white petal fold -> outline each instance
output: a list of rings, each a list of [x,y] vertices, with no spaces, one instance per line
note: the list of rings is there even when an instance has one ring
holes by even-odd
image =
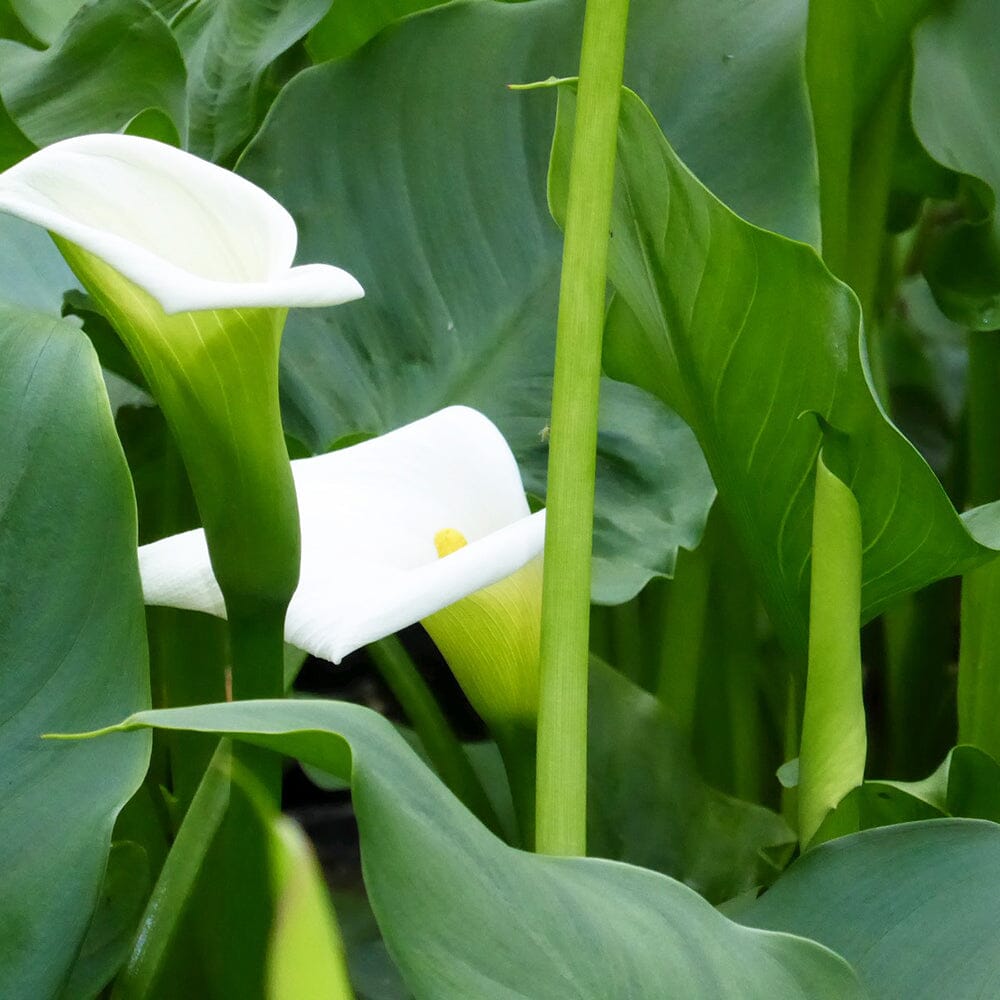
[[[299,586],[288,609],[285,638],[295,646],[334,662],[367,643],[394,632],[510,575],[543,551],[544,512],[530,513],[515,459],[502,435],[485,416],[467,407],[451,407],[385,435],[340,451],[292,463],[302,527],[302,560]],[[222,596],[212,573],[204,533],[199,529],[140,547],[139,560],[146,603],[174,606],[224,616]],[[448,528],[461,532],[469,544],[439,559],[434,535]]]
[[[95,255],[154,297],[167,313],[245,307],[330,306],[363,296],[358,280],[339,268],[321,264],[292,267],[297,243],[296,225],[290,214],[266,192],[236,174],[155,140],[118,134],[99,134],[70,138],[44,148],[0,174],[0,210],[41,226]]]

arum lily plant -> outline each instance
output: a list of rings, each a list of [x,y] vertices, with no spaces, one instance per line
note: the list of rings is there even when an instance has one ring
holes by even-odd
[[[537,710],[537,668],[544,511],[530,512],[515,459],[501,433],[486,417],[469,407],[453,406],[372,440],[333,453],[291,462],[304,543],[300,579],[286,616],[285,637],[290,644],[335,663],[360,647],[423,619],[478,712],[494,726],[515,721],[532,724]],[[146,602],[226,616],[226,606],[212,566],[205,532],[197,529],[140,547],[140,567]]]
[[[287,307],[334,305],[363,295],[359,283],[343,269],[321,264],[292,267],[298,237],[292,216],[266,193],[236,175],[162,143],[126,135],[88,135],[62,141],[42,149],[0,175],[0,209],[47,229],[80,281],[110,319],[134,357],[162,409],[181,449],[205,528],[214,569],[230,615],[236,696],[279,694],[281,622],[298,576],[299,538],[294,495],[278,405],[278,353]]]

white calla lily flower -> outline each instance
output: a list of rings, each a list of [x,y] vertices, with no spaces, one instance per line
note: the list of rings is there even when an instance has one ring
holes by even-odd
[[[514,574],[541,556],[544,538],[544,510],[531,515],[516,462],[503,436],[485,416],[467,407],[455,405],[375,439],[325,455],[292,462],[302,531],[300,583],[288,607],[285,630],[288,643],[335,663],[354,650],[427,617]],[[140,547],[139,560],[146,603],[172,606],[224,616],[225,607],[210,564],[204,533],[198,529]],[[537,629],[537,621],[513,623],[512,628]],[[462,681],[460,667],[451,663]]]
[[[95,134],[66,139],[46,147],[0,174],[0,210],[38,225],[96,257],[153,297],[166,314],[245,307],[331,306],[363,296],[360,284],[348,272],[324,263],[292,267],[298,234],[291,215],[267,193],[236,174],[155,140],[119,134]]]
[[[79,280],[111,322],[143,374],[180,447],[211,548],[214,567],[226,597],[234,641],[260,632],[264,606],[269,607],[268,647],[280,649],[281,622],[298,574],[299,538],[294,491],[280,416],[278,378],[280,338],[289,306],[330,306],[361,297],[362,287],[349,273],[326,263],[293,267],[298,232],[290,214],[263,190],[231,172],[160,142],[129,135],[101,134],[74,137],[45,147],[0,174],[0,210],[46,228]],[[253,660],[263,644],[246,639],[233,659]],[[233,672],[236,686],[260,672],[253,667]]]

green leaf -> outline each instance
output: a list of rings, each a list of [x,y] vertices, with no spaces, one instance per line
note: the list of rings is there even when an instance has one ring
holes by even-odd
[[[554,858],[515,851],[494,837],[456,801],[383,718],[363,707],[333,701],[260,701],[142,713],[125,722],[126,726],[151,725],[226,733],[290,755],[351,780],[361,838],[366,887],[387,944],[407,984],[418,997],[572,997],[606,1000],[610,987],[618,997],[662,998],[665,981],[677,997],[722,999],[732,997],[845,998],[862,996],[848,967],[838,957],[805,940],[756,934],[733,924],[691,890],[665,877],[639,868],[595,859]]]
[[[308,51],[314,62],[318,63],[342,57],[354,52],[390,24],[410,14],[449,2],[449,0],[337,0],[309,34],[306,44]]]
[[[21,160],[35,151],[36,147],[23,133],[14,122],[1,99],[0,102],[0,171],[4,170]]]
[[[134,932],[150,889],[150,871],[146,853],[137,843],[116,841],[112,846],[98,904],[79,955],[73,967],[69,980],[59,1000],[71,1000],[95,997],[111,981],[126,959]]]
[[[64,293],[78,287],[78,282],[44,230],[5,213],[0,213],[0,302],[21,307],[57,318],[61,315]]]
[[[707,785],[698,774],[693,755],[662,702],[595,658],[591,658],[588,743],[588,850],[591,855],[619,860],[660,871],[682,881],[716,904],[774,880],[780,869],[770,860],[789,857],[796,837],[783,819],[764,807],[738,800]]]
[[[1000,97],[994,83],[1000,71],[1000,39],[995,5],[989,0],[959,0],[942,6],[919,26],[914,35],[914,72],[911,105],[912,124],[921,143],[936,161],[966,178],[967,209],[964,217],[945,221],[934,238],[924,267],[938,302],[950,318],[973,330],[991,330],[1000,326],[1000,220],[996,212],[996,200],[1000,192],[1000,137],[995,126],[1000,114]]]
[[[950,816],[954,817],[984,819],[1000,823],[1000,765],[991,756],[974,746],[960,745],[953,749],[938,768],[928,778],[913,782],[878,780],[867,781],[849,794],[827,818],[821,827],[819,839],[824,840],[861,830],[919,820]]]
[[[217,162],[227,160],[252,133],[266,109],[258,107],[259,88],[264,73],[274,60],[303,36],[328,10],[331,0],[289,0],[277,4],[270,0],[202,0],[183,11],[174,24],[174,32],[183,53],[188,73],[188,98],[190,125],[188,149],[198,155]]]
[[[10,0],[10,5],[19,19],[35,38],[50,45],[64,29],[71,19],[84,4],[86,0]]]
[[[996,900],[1000,885],[1000,826],[976,820],[936,820],[874,830],[831,842],[807,853],[763,896],[738,916],[742,922],[758,927],[807,935],[831,947],[851,961],[871,995],[886,1000],[971,1000],[994,995],[1000,971],[1000,952],[996,945]]]
[[[774,622],[794,647],[802,648],[806,635],[813,471],[822,435],[816,420],[802,414],[814,410],[849,443],[835,468],[856,496],[861,512],[863,549],[862,614],[869,619],[898,595],[961,571],[993,554],[972,538],[926,463],[885,417],[869,388],[860,343],[860,311],[854,294],[831,276],[812,249],[746,223],[710,194],[683,165],[638,97],[626,92],[620,120],[618,178],[608,274],[618,293],[608,319],[605,362],[610,372],[653,391],[685,417],[697,435],[732,525],[754,569]],[[553,208],[561,216],[559,193],[567,165],[568,119],[573,97],[564,86],[553,154]],[[996,517],[986,514],[982,534],[992,531]]]
[[[149,755],[149,735],[73,747],[41,740],[42,733],[98,725],[149,703],[143,611],[135,549],[136,527],[133,495],[96,359],[85,337],[71,323],[0,305],[0,422],[4,443],[0,453],[0,672],[0,868],[4,876],[0,901],[0,996],[54,996],[66,979],[98,900],[116,814],[142,781]]]
[[[538,4],[453,3],[405,20],[351,58],[303,72],[285,88],[239,170],[276,196],[297,218],[302,258],[337,261],[359,276],[367,296],[348,310],[291,315],[282,345],[284,414],[290,432],[319,452],[345,436],[379,434],[449,403],[465,403],[485,411],[510,441],[533,492],[543,493],[561,241],[542,200],[553,113],[551,94],[508,91],[505,85],[573,72],[583,6],[574,0]],[[808,241],[818,238],[814,158],[800,63],[805,10],[797,0],[778,0],[764,11],[730,0],[636,0],[632,6],[626,76],[674,127],[679,145],[712,186],[756,221]],[[653,574],[670,574],[677,546],[693,544],[713,495],[685,427],[660,403],[606,381],[599,449],[595,599],[615,603],[634,595]]]
[[[103,0],[85,5],[45,52],[8,40],[0,40],[0,94],[12,119],[34,144],[42,146],[77,134],[120,131],[138,112],[154,107],[171,117],[183,135],[186,119],[184,103],[185,72],[182,57],[165,21],[142,0]]]

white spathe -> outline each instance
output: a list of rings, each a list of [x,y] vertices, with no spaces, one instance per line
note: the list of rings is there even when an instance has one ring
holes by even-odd
[[[290,214],[266,192],[234,173],[155,140],[119,134],[93,134],[67,139],[45,147],[0,174],[0,210],[38,225],[96,255],[159,302],[166,314],[213,309],[336,305],[364,295],[356,279],[340,268],[319,263],[293,267],[298,232]]]
[[[372,440],[336,452],[292,462],[302,530],[301,578],[286,617],[285,640],[303,650],[336,663],[353,650],[396,631],[512,574],[541,553],[544,540],[544,510],[531,515],[516,462],[501,432],[480,412],[455,405]],[[146,602],[224,615],[223,599],[212,572],[204,532],[197,529],[140,547],[139,562]],[[461,532],[469,544],[439,559],[434,535],[449,528]]]

